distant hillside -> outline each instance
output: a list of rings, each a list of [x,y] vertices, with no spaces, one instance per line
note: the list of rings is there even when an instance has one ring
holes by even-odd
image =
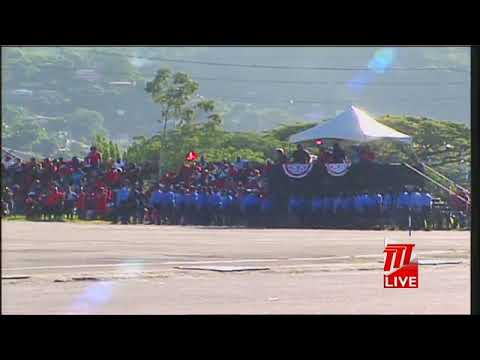
[[[470,125],[470,56],[468,48],[293,48],[270,47],[266,48],[182,47],[158,48],[113,47],[100,48],[4,48],[2,52],[2,137],[10,146],[27,151],[47,152],[64,147],[69,139],[88,144],[96,134],[104,134],[126,144],[136,136],[149,136],[160,130],[158,121],[161,112],[144,90],[145,82],[152,79],[158,69],[166,67],[189,73],[200,85],[199,93],[205,97],[216,100],[217,108],[223,113],[225,129],[233,131],[260,131],[272,129],[282,124],[292,124],[299,121],[316,121],[332,117],[352,103],[367,109],[372,115],[401,114],[412,116],[444,119]],[[431,67],[451,69],[447,71],[424,70]],[[414,70],[404,71],[390,68],[409,68]]]

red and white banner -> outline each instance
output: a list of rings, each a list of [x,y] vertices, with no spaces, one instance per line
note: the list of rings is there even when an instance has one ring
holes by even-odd
[[[295,163],[297,164],[283,164],[283,169],[286,175],[292,178],[296,178],[297,179],[302,178],[308,175],[312,169],[313,168],[313,164],[312,163],[306,164],[301,164]]]
[[[326,163],[325,166],[328,173],[332,176],[341,176],[345,175],[348,171],[351,165],[351,163]]]

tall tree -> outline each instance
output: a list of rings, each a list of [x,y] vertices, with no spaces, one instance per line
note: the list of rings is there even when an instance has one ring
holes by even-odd
[[[98,112],[82,108],[78,108],[72,113],[67,116],[66,119],[67,126],[71,136],[78,139],[78,138],[83,137],[87,139],[93,139],[95,134],[105,134],[106,130],[103,125],[104,119],[102,115]]]
[[[160,105],[162,117],[160,121],[163,125],[163,136],[165,136],[168,122],[174,122],[174,127],[193,122],[203,113],[208,113],[214,110],[214,102],[206,99],[196,94],[199,87],[198,83],[191,78],[188,74],[180,72],[173,73],[168,69],[160,69],[157,73],[154,79],[146,84],[146,92],[150,94],[154,102]]]
[[[163,125],[162,138],[160,142],[160,148],[162,152],[162,157],[167,155],[169,144],[175,148],[177,146],[166,139],[168,122],[173,122],[174,127],[179,129],[180,133],[188,128],[188,126],[196,122],[200,118],[202,114],[206,117],[206,121],[209,122],[213,119],[216,123],[221,122],[219,114],[211,114],[215,106],[213,101],[205,99],[196,93],[199,87],[198,83],[193,80],[188,74],[180,72],[174,73],[168,69],[160,69],[157,73],[154,79],[146,84],[145,91],[151,95],[153,101],[161,107],[161,117],[160,121]],[[176,140],[182,142],[188,139],[185,137],[177,137]],[[163,165],[166,165],[166,159],[163,159]]]

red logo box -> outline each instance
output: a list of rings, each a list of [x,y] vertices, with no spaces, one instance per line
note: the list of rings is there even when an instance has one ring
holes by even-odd
[[[418,288],[419,279],[418,276],[418,262],[411,262],[413,250],[415,244],[388,244],[384,250],[386,254],[384,268],[384,288]]]

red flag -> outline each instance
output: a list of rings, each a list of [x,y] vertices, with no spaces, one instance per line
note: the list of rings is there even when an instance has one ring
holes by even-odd
[[[198,159],[198,153],[192,151],[187,154],[186,159],[188,161],[194,161]]]

